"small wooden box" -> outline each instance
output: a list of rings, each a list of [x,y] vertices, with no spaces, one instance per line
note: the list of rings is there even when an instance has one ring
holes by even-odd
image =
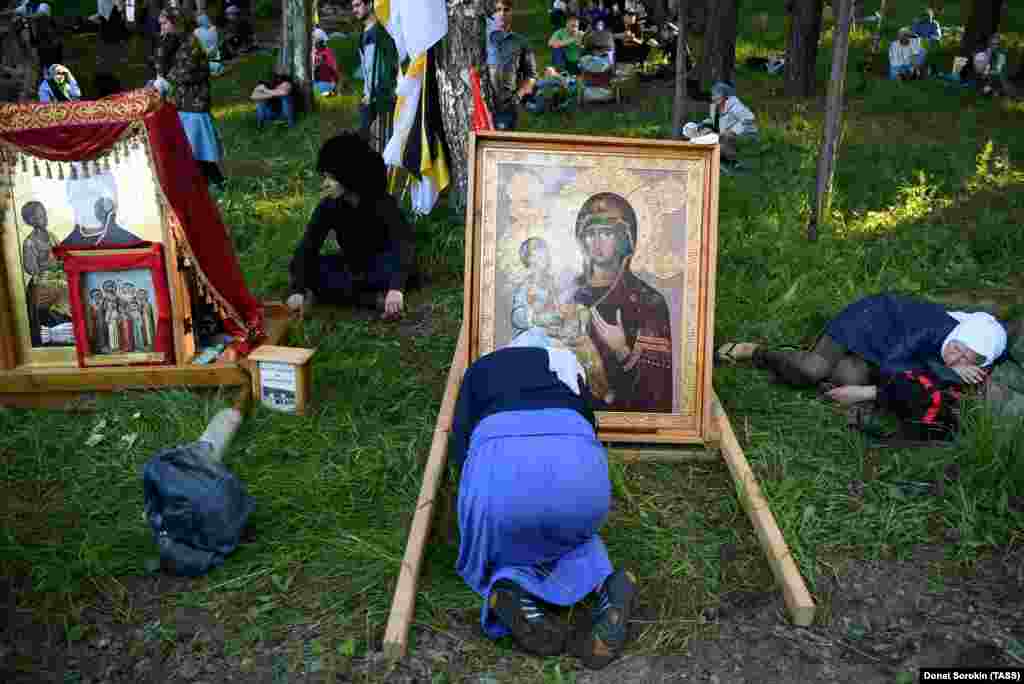
[[[311,370],[310,361],[316,349],[263,345],[254,350],[247,358],[251,363],[254,398],[263,405],[274,410],[301,415],[306,413],[311,381]]]

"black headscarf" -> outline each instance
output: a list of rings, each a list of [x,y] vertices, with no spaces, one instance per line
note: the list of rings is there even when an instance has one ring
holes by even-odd
[[[387,191],[387,168],[381,155],[371,148],[367,142],[356,132],[346,132],[333,137],[323,144],[319,152],[316,169],[320,173],[330,173],[346,188],[366,198],[383,196]]]

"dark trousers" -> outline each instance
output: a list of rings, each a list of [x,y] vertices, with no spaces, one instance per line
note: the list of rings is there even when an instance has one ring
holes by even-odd
[[[866,385],[873,384],[877,374],[871,364],[848,350],[828,335],[822,335],[812,351],[792,350],[775,350],[759,346],[752,359],[757,366],[771,370],[781,381],[794,386],[802,386],[813,385],[826,380],[833,382],[838,385]]]
[[[355,304],[372,307],[376,307],[377,295],[382,295],[390,289],[392,277],[399,267],[400,261],[397,253],[385,252],[375,256],[366,273],[354,273],[340,255],[321,255],[318,260],[318,267],[316,280],[311,287],[318,301],[331,304]],[[406,290],[416,287],[418,279],[413,274],[406,281]]]
[[[496,130],[515,130],[517,122],[518,112],[514,107],[513,109],[503,111],[495,110],[493,113],[493,119]]]

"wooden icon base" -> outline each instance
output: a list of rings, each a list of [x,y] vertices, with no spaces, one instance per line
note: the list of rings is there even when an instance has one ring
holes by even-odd
[[[76,366],[33,367],[24,366],[0,372],[0,406],[27,408],[58,408],[73,407],[83,398],[95,393],[137,389],[179,386],[198,387],[247,385],[251,382],[248,370],[249,362],[244,359],[238,362],[221,362],[204,365],[192,364],[165,366],[138,366],[83,368]],[[286,307],[277,303],[265,304],[266,313],[267,345],[281,342],[287,333],[290,321]]]
[[[741,502],[748,515],[776,581],[781,588],[790,619],[797,626],[811,625],[815,614],[815,605],[765,497],[739,444],[729,418],[716,395],[712,394],[713,441],[701,448],[685,444],[674,449],[662,444],[656,448],[614,447],[609,449],[610,455],[632,462],[672,462],[724,460],[733,478]],[[434,507],[446,461],[448,436],[452,426],[454,408],[463,374],[468,364],[468,345],[467,326],[463,323],[451,364],[416,507],[401,565],[384,638],[385,658],[396,660],[406,656],[409,630],[414,616],[418,580]]]

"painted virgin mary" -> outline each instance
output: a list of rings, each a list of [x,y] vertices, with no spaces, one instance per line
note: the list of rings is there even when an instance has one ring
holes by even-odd
[[[596,372],[605,375],[607,391],[596,399],[603,401],[603,409],[616,411],[672,412],[673,403],[672,332],[669,311],[664,296],[633,273],[630,264],[637,240],[637,216],[629,202],[617,194],[605,192],[590,197],[582,206],[577,216],[575,236],[584,258],[583,272],[576,278],[573,302],[582,306],[581,326],[587,331],[576,343],[577,355],[584,366],[588,366],[588,379]]]

